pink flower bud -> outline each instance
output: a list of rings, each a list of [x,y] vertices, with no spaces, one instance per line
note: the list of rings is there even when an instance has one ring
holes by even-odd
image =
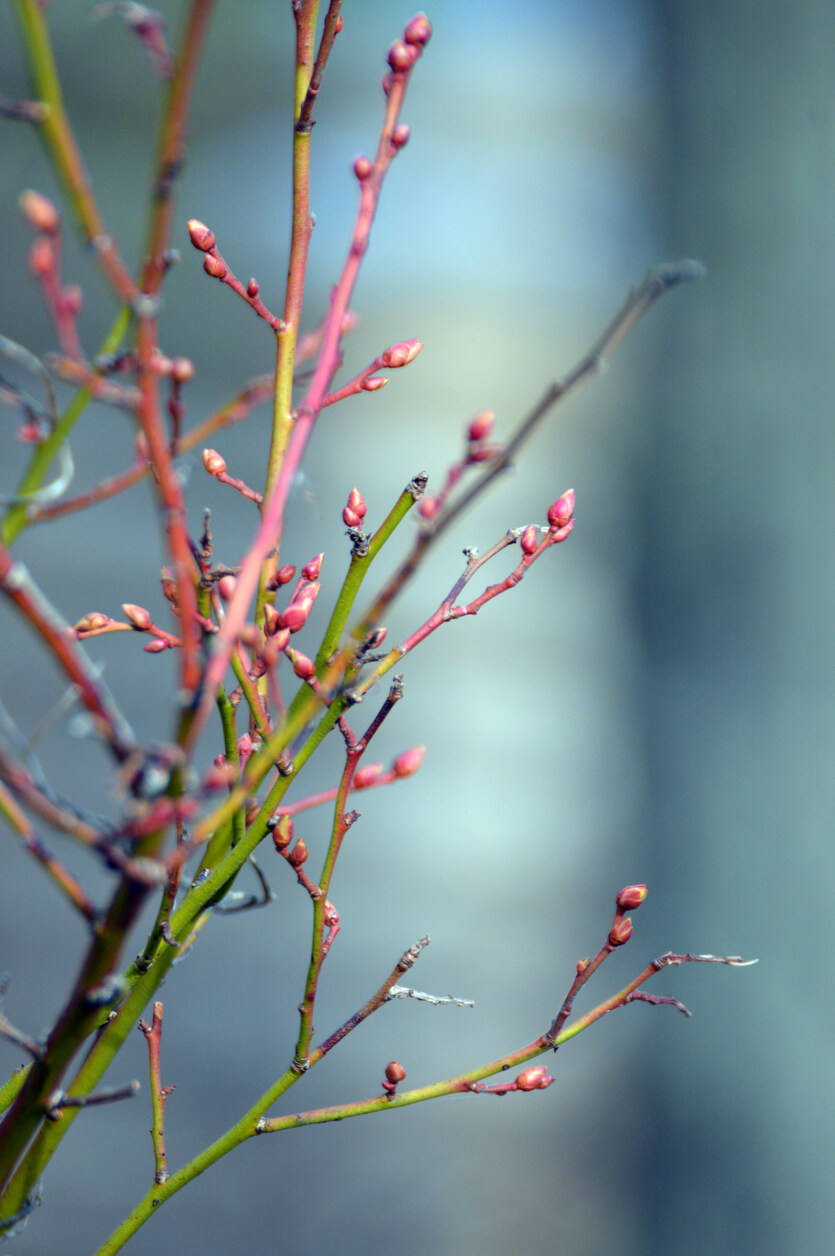
[[[39,236],[34,240],[30,249],[28,261],[30,272],[37,278],[43,278],[52,273],[54,269],[54,252],[51,240],[46,236]]]
[[[297,650],[289,651],[289,656],[295,673],[298,677],[304,680],[308,680],[315,676],[315,667],[313,662],[308,656]]]
[[[354,173],[359,182],[363,182],[368,178],[372,171],[372,164],[367,157],[360,155],[355,160],[353,164]]]
[[[261,634],[257,626],[253,623],[245,623],[240,631],[239,637],[241,644],[251,648],[257,648],[261,642]]]
[[[386,386],[389,381],[385,378],[376,376],[374,377],[369,377],[362,381],[361,388],[366,391],[376,391]]]
[[[210,792],[229,786],[236,780],[238,773],[234,764],[226,760],[223,755],[217,755],[213,761],[212,767],[207,770],[203,777],[202,784],[203,789]]]
[[[334,28],[335,34],[339,34],[343,30],[344,22],[343,16],[341,13],[338,17]]]
[[[227,469],[227,465],[225,459],[214,449],[207,448],[202,451],[202,458],[205,470],[212,476],[217,476],[225,473]]]
[[[555,501],[548,510],[547,519],[552,528],[562,528],[572,519],[575,502],[575,495],[574,490],[569,490]]]
[[[426,746],[419,745],[398,755],[392,765],[395,776],[399,778],[403,778],[413,775],[418,771],[426,751]]]
[[[400,342],[386,349],[381,356],[383,365],[390,369],[396,369],[408,365],[420,353],[424,346],[422,342],[413,339],[406,341]]]
[[[495,415],[493,411],[485,410],[476,415],[471,421],[468,428],[468,439],[473,442],[484,440],[491,434],[495,420]]]
[[[365,645],[367,649],[372,650],[379,648],[383,643],[387,635],[387,627],[381,626],[369,633],[366,638]]]
[[[194,377],[195,369],[193,362],[189,359],[184,357],[178,357],[172,360],[171,367],[171,374],[174,381],[179,384],[183,384],[191,381]]]
[[[516,1088],[522,1091],[531,1091],[535,1089],[544,1089],[551,1085],[555,1080],[545,1066],[533,1066],[522,1071],[515,1080]]]
[[[248,295],[252,300],[258,297],[260,290],[260,286],[257,280],[253,276],[248,282],[246,290]]]
[[[520,546],[524,554],[529,556],[534,553],[537,547],[537,531],[535,525],[529,525],[524,531],[520,538]]]
[[[311,581],[317,581],[320,574],[324,554],[320,552],[314,559],[309,561],[302,570],[302,574],[305,579]]]
[[[402,1081],[406,1076],[406,1070],[398,1061],[390,1061],[385,1068],[385,1074],[388,1081],[395,1085]]]
[[[418,55],[418,49],[411,45],[407,45],[403,40],[398,40],[390,47],[387,59],[393,73],[404,73],[411,69]]]
[[[289,855],[288,859],[290,863],[295,869],[299,869],[308,858],[308,852],[305,841],[300,838]]]
[[[281,626],[280,615],[274,605],[267,603],[264,606],[264,624],[266,635],[273,635]]]
[[[643,884],[630,885],[621,890],[617,897],[616,902],[618,908],[623,911],[634,910],[642,904],[647,895],[647,886]]]
[[[147,630],[151,623],[151,618],[149,612],[144,608],[134,604],[127,603],[122,605],[123,612],[132,625],[139,630]]]
[[[590,963],[590,958],[583,958],[577,962],[576,971],[578,976],[582,975],[588,967]]]
[[[280,628],[274,635],[272,639],[272,644],[275,651],[280,652],[286,649],[290,639],[290,630],[287,628]]]
[[[303,603],[308,602],[312,605],[318,595],[320,588],[320,583],[317,581],[301,581],[291,597],[291,604]]]
[[[177,606],[177,595],[176,582],[171,568],[167,566],[163,566],[161,570],[161,586],[162,592],[166,599],[173,605]]]
[[[290,583],[296,574],[296,565],[288,564],[278,568],[273,578],[275,582],[276,588]]]
[[[192,219],[187,222],[187,227],[190,239],[193,246],[200,251],[207,252],[215,247],[216,241],[214,233],[203,223],[196,219]]]
[[[619,920],[615,923],[610,931],[608,940],[611,947],[618,947],[628,942],[632,934],[633,928],[631,917],[626,917]]]
[[[19,207],[30,226],[35,230],[52,234],[58,231],[60,224],[60,219],[58,211],[52,201],[44,195],[31,189],[23,192],[18,200]]]
[[[107,615],[99,612],[92,612],[85,615],[75,623],[74,630],[78,633],[93,631],[106,627],[111,621]]]
[[[70,284],[65,287],[62,294],[65,312],[72,317],[76,317],[81,312],[82,306],[82,288],[77,284]]]
[[[292,817],[288,815],[282,815],[273,830],[272,835],[273,842],[276,849],[279,853],[285,849],[291,842],[293,838],[293,831],[294,827]]]
[[[355,486],[350,493],[347,502],[347,507],[358,515],[360,519],[364,518],[367,512],[367,506],[364,497]]]
[[[327,927],[332,927],[339,923],[340,917],[339,913],[330,901],[326,899],[324,910],[324,922]]]
[[[573,517],[565,526],[557,529],[551,533],[551,540],[554,544],[562,542],[568,538],[574,529],[575,521]]]
[[[432,520],[440,509],[440,503],[438,499],[431,495],[424,495],[421,499],[418,508],[418,512],[421,517],[426,520]]]
[[[404,33],[405,42],[412,45],[423,46],[430,40],[432,32],[432,26],[425,14],[420,13],[409,22]]]
[[[236,589],[237,582],[234,576],[228,574],[221,577],[217,584],[218,591],[221,597],[225,601],[230,601]]]
[[[362,520],[356,513],[346,506],[342,512],[342,519],[346,527],[358,530],[361,528]]]
[[[383,764],[379,763],[372,763],[361,766],[355,773],[353,779],[353,787],[358,790],[369,787],[373,783],[383,770]]]
[[[157,654],[162,652],[169,648],[166,641],[159,639],[155,639],[144,645],[144,652],[153,654]]]
[[[205,253],[203,267],[205,271],[209,275],[220,280],[224,279],[228,273],[228,267],[224,261],[210,253]]]
[[[397,150],[401,149],[408,143],[410,136],[410,127],[406,124],[401,122],[394,130],[391,137],[392,146]]]
[[[305,624],[312,606],[312,602],[305,602],[291,603],[279,616],[280,626],[288,629],[291,634],[300,630]]]

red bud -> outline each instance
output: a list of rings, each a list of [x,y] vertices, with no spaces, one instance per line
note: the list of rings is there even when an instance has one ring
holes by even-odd
[[[395,369],[408,365],[422,351],[424,344],[418,340],[412,339],[407,341],[400,342],[386,349],[381,356],[382,362],[386,368]]]
[[[419,768],[426,751],[426,746],[419,745],[398,755],[392,765],[395,776],[399,778],[404,778],[415,774]]]
[[[145,631],[150,626],[151,620],[149,612],[143,607],[127,603],[122,606],[123,613],[135,628]]]
[[[575,495],[574,490],[569,490],[556,500],[549,509],[547,515],[548,521],[552,528],[562,528],[572,519],[575,502]]]
[[[399,150],[407,144],[410,137],[410,129],[407,124],[401,123],[396,127],[392,133],[391,140],[392,145],[395,149]]]
[[[287,815],[282,815],[272,831],[272,837],[275,848],[280,853],[290,844],[293,838],[293,821],[291,816]]]
[[[616,902],[618,908],[623,911],[634,910],[642,904],[647,895],[647,886],[643,884],[630,885],[621,890],[617,897]]]
[[[372,763],[361,766],[355,773],[353,779],[353,787],[358,790],[369,787],[377,778],[383,770],[383,764],[379,763]]]
[[[203,450],[202,457],[204,467],[210,476],[217,476],[225,473],[227,469],[227,465],[225,459],[214,449],[207,448]]]
[[[432,26],[425,14],[420,13],[409,22],[404,33],[405,42],[412,45],[423,46],[430,40],[432,32]]]
[[[551,1085],[555,1080],[545,1066],[534,1066],[524,1070],[516,1078],[516,1088],[523,1091],[531,1091],[535,1089],[544,1089]]]
[[[360,155],[355,160],[353,164],[354,174],[361,183],[368,178],[372,171],[372,164],[367,157]]]
[[[288,859],[291,865],[297,869],[301,867],[308,858],[308,851],[304,840],[300,838],[289,855]]]
[[[520,546],[524,554],[527,555],[534,553],[537,547],[537,531],[535,525],[529,525],[522,534],[520,540]]]
[[[302,570],[302,574],[304,578],[310,581],[317,581],[320,574],[324,554],[321,553],[307,563]]]
[[[480,441],[486,439],[491,434],[495,420],[495,415],[493,411],[485,410],[476,415],[471,421],[468,428],[468,439],[471,441]]]
[[[612,927],[608,939],[610,946],[615,947],[622,945],[629,941],[632,934],[633,928],[631,917],[626,917],[617,921]]]
[[[207,252],[215,247],[216,241],[214,233],[203,223],[196,219],[192,219],[187,222],[187,227],[190,239],[194,247],[200,251]]]
[[[398,40],[390,47],[388,55],[388,63],[394,73],[404,73],[411,69],[418,55],[418,49],[411,45],[407,45],[403,40]]]
[[[52,201],[44,195],[36,191],[29,189],[22,193],[18,202],[20,210],[31,227],[36,230],[52,234],[58,231],[60,224],[60,219],[58,211]]]
[[[224,261],[210,253],[205,253],[203,265],[204,271],[209,275],[220,280],[224,279],[228,273],[228,267]]]
[[[398,1061],[391,1061],[386,1065],[385,1072],[386,1077],[389,1082],[396,1085],[406,1077],[406,1070]]]

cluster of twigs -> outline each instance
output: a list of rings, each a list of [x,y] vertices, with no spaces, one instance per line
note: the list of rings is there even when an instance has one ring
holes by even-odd
[[[306,557],[300,569],[281,552],[288,496],[319,415],[358,393],[380,391],[390,372],[413,363],[423,345],[412,339],[389,346],[344,384],[334,383],[354,319],[349,306],[388,168],[410,137],[400,114],[410,82],[431,35],[429,21],[418,14],[389,49],[382,125],[374,156],[354,161],[360,200],[347,256],[319,328],[300,334],[311,223],[309,181],[313,109],[341,25],[341,0],[331,0],[317,40],[317,0],[295,0],[295,85],[292,226],[287,284],[280,314],[268,309],[257,280],[238,280],[209,226],[192,218],[187,232],[208,276],[236,293],[269,328],[276,345],[275,375],[252,382],[208,417],[186,426],[191,361],[162,351],[157,324],[160,290],[176,259],[169,242],[189,104],[213,0],[191,0],[178,51],[169,53],[160,19],[141,5],[99,7],[125,15],[168,85],[143,267],[135,279],[102,220],[63,104],[43,7],[35,0],[15,0],[33,79],[33,100],[0,102],[6,117],[31,122],[47,147],[77,222],[122,310],[96,354],[87,357],[77,329],[82,292],[61,275],[61,214],[40,192],[24,192],[20,207],[35,233],[29,264],[54,326],[58,350],[45,365],[10,339],[0,338],[0,352],[13,369],[2,381],[3,400],[21,411],[20,435],[33,445],[30,463],[15,491],[7,494],[0,538],[0,589],[55,660],[112,758],[123,803],[120,823],[108,826],[56,796],[32,751],[5,716],[0,739],[0,807],[9,825],[84,921],[90,937],[74,985],[44,1041],[37,1041],[0,1016],[0,1032],[31,1058],[0,1090],[0,1226],[11,1233],[35,1206],[44,1169],[82,1108],[133,1093],[134,1087],[101,1090],[100,1079],[137,1024],[149,1044],[154,1161],[150,1190],[99,1251],[116,1252],[165,1200],[235,1146],[255,1135],[397,1108],[441,1095],[538,1091],[554,1080],[542,1065],[527,1066],[512,1079],[487,1086],[484,1080],[553,1050],[613,1009],[634,1000],[680,1003],[641,989],[659,969],[687,962],[742,963],[738,957],[665,954],[582,1018],[570,1020],[575,996],[611,953],[628,941],[645,886],[621,890],[606,938],[594,959],[583,960],[548,1029],[526,1045],[448,1080],[404,1092],[405,1069],[391,1060],[375,1097],[323,1110],[268,1116],[278,1100],[369,1015],[396,997],[458,1002],[399,985],[429,939],[411,946],[356,1014],[316,1045],[312,1023],[324,964],[341,926],[330,888],[345,836],[359,816],[349,805],[356,792],[395,784],[418,771],[424,747],[403,750],[389,767],[363,761],[374,738],[404,691],[399,673],[361,735],[354,730],[354,708],[419,644],[450,620],[469,616],[514,587],[538,560],[569,537],[574,525],[574,492],[561,493],[537,522],[507,532],[482,554],[467,550],[464,571],[434,611],[399,644],[384,649],[387,612],[454,519],[504,471],[556,403],[600,370],[606,356],[660,294],[701,272],[690,260],[657,269],[633,292],[586,356],[564,379],[551,385],[506,441],[495,441],[487,411],[468,422],[461,456],[431,497],[423,474],[414,475],[383,518],[372,523],[361,491],[351,489],[341,515],[350,541],[350,563],[321,640],[308,654],[296,646],[319,594],[323,554]],[[312,935],[296,1040],[286,1068],[233,1127],[193,1160],[168,1173],[160,1057],[163,1005],[153,998],[174,961],[189,949],[213,914],[272,900],[254,852],[270,841],[311,900]],[[69,628],[11,549],[24,528],[93,506],[147,479],[152,483],[169,558],[161,580],[168,626],[142,605],[124,603],[121,618],[93,609]],[[174,458],[223,432],[272,397],[273,424],[263,486],[249,487],[214,447],[203,450],[204,470],[257,508],[258,525],[251,547],[233,566],[218,562],[208,517],[194,539]],[[150,748],[140,744],[84,648],[85,641],[113,632],[138,634],[148,654],[174,654],[178,686],[171,733]],[[136,423],[135,460],[74,498],[69,436],[91,398],[118,407]],[[107,902],[98,905],[44,842],[42,824],[85,847],[113,873]],[[287,795],[328,734],[337,731],[345,743],[344,767],[334,788],[291,801]],[[386,543],[417,505],[418,532],[405,559],[358,611],[363,584]],[[294,814],[331,804],[328,853],[314,874],[306,843],[293,835]],[[159,900],[154,926],[133,963],[124,959],[133,924],[151,894]],[[195,762],[196,739],[213,718],[224,748],[208,767]],[[506,550],[513,553],[511,568],[473,596],[467,587]],[[263,895],[236,901],[235,880],[245,864],[256,867]],[[51,379],[75,386],[73,401],[59,414]],[[313,364],[300,396],[299,364]],[[33,388],[18,383],[15,372],[32,375]],[[139,1019],[153,1000],[152,1023]]]

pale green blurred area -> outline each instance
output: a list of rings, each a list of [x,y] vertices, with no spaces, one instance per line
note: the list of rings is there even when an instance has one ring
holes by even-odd
[[[834,11],[824,3],[667,5],[644,0],[504,6],[447,0],[430,13],[436,34],[416,72],[404,114],[413,136],[391,170],[354,304],[363,321],[346,345],[345,379],[394,341],[416,335],[427,348],[385,388],[322,416],[284,549],[299,564],[324,549],[323,603],[336,592],[348,557],[339,511],[355,483],[378,520],[417,470],[440,482],[472,413],[489,406],[504,436],[550,381],[572,366],[649,264],[690,253],[708,264],[708,284],[668,295],[613,358],[610,371],[558,411],[498,489],[462,522],[391,616],[391,640],[401,640],[435,608],[462,569],[464,544],[485,549],[509,527],[543,519],[549,503],[570,484],[578,491],[576,534],[480,616],[440,631],[404,664],[406,695],[375,744],[375,759],[420,742],[429,747],[418,779],[364,797],[332,892],[344,925],[326,966],[317,1026],[323,1037],[366,999],[409,943],[428,931],[434,940],[409,980],[420,989],[475,998],[474,1011],[395,1003],[370,1020],[288,1098],[287,1111],[376,1093],[387,1060],[401,1060],[412,1086],[454,1073],[527,1042],[547,1027],[580,958],[600,945],[620,885],[649,882],[632,943],[599,974],[584,1009],[667,949],[759,955],[757,969],[671,969],[651,989],[685,999],[695,1016],[636,1005],[607,1019],[552,1060],[557,1083],[544,1094],[464,1098],[248,1144],[170,1202],[128,1249],[141,1253],[321,1251],[506,1256],[516,1252],[680,1256],[829,1252],[833,1116],[831,979],[825,958],[832,899],[833,578],[831,466]],[[232,294],[207,280],[183,230],[189,215],[209,222],[230,265],[278,307],[287,248],[289,14],[282,5],[219,5],[199,83],[175,241],[184,258],[167,282],[163,345],[196,361],[187,421],[195,422],[272,362],[271,335]],[[172,1167],[211,1142],[285,1066],[292,1051],[307,943],[308,903],[268,853],[263,861],[279,901],[269,910],[215,922],[165,987],[164,1080],[178,1083],[166,1113]],[[141,54],[115,20],[89,22],[89,5],[67,2],[49,10],[68,101],[105,216],[132,263],[139,259],[159,91]],[[347,246],[357,195],[350,162],[376,143],[385,51],[412,11],[373,0],[351,6],[317,107],[313,146],[313,237],[306,325],[320,320]],[[138,1100],[79,1119],[44,1182],[44,1205],[16,1244],[22,1254],[92,1251],[146,1188],[152,1171],[146,1088]],[[68,619],[133,600],[164,617],[153,501],[147,488],[22,538],[18,550]],[[10,842],[0,892],[0,966],[13,977],[5,1012],[32,1035],[50,1023],[85,942],[77,922]],[[44,354],[55,342],[24,265],[29,236],[15,207],[21,188],[55,189],[33,131],[3,123],[1,330]],[[142,738],[170,735],[172,668],[123,635],[89,647]],[[61,681],[3,609],[4,702],[29,735],[61,694]],[[54,787],[109,815],[118,804],[107,763],[92,742],[69,739],[65,721],[39,747]],[[218,561],[237,563],[256,523],[248,504],[208,481],[194,457],[188,497],[192,530],[211,506]],[[74,440],[80,490],[128,463],[132,437],[124,417],[93,409]],[[85,287],[84,341],[93,353],[115,310],[90,262],[68,239],[64,275]],[[215,440],[233,472],[260,487],[268,437],[267,411]],[[7,12],[0,28],[0,92],[25,94],[16,30]],[[3,491],[23,464],[10,418],[3,433]],[[330,745],[299,791],[331,784],[341,752]],[[139,1034],[107,1080],[146,1075]],[[299,829],[320,859],[330,816],[313,812]],[[77,862],[102,897],[106,880]]]

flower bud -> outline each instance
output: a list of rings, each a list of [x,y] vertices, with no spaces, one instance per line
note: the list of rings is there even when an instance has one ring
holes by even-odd
[[[418,50],[414,46],[406,44],[403,40],[396,40],[389,50],[387,59],[393,73],[404,73],[411,69],[418,55]]]
[[[305,579],[312,582],[318,580],[321,570],[324,554],[321,553],[307,563],[302,570],[302,574]]]
[[[431,37],[432,31],[431,23],[424,13],[420,13],[410,20],[404,32],[404,38],[405,42],[412,45],[421,46],[425,45]]]
[[[312,607],[312,600],[292,603],[279,614],[279,626],[288,629],[291,634],[300,630],[306,622]]]
[[[281,626],[280,615],[275,606],[270,603],[265,603],[264,608],[264,623],[265,633],[269,636],[274,635]]]
[[[382,363],[386,368],[395,369],[408,365],[422,351],[424,344],[418,340],[412,339],[407,341],[400,342],[386,349],[381,356]]]
[[[111,621],[108,616],[100,612],[92,612],[85,615],[75,623],[74,628],[77,633],[81,633],[93,631],[106,627]]]
[[[72,317],[77,317],[82,308],[82,288],[76,283],[67,285],[64,289],[62,294],[64,309],[67,314]]]
[[[177,606],[177,595],[176,582],[172,570],[169,566],[163,566],[161,570],[161,585],[162,593],[171,604]]]
[[[392,131],[391,142],[392,145],[397,151],[407,144],[410,137],[410,129],[407,124],[401,123]]]
[[[280,853],[286,849],[292,843],[294,826],[292,817],[288,815],[281,815],[272,831],[272,839],[276,850]]]
[[[169,648],[167,642],[158,638],[151,641],[144,646],[144,651],[148,653],[155,654],[160,653]]]
[[[399,778],[403,778],[413,775],[418,771],[426,751],[426,746],[419,745],[398,755],[392,765],[395,776]]]
[[[398,1061],[390,1061],[385,1068],[385,1074],[388,1081],[393,1084],[396,1085],[406,1077],[406,1070]]]
[[[315,667],[313,661],[307,656],[301,652],[296,650],[291,650],[289,655],[295,674],[300,678],[304,680],[308,680],[315,677]]]
[[[353,164],[354,173],[359,182],[363,182],[368,178],[372,171],[372,164],[367,157],[360,155],[355,160]]]
[[[149,612],[144,608],[134,604],[127,603],[122,605],[122,610],[126,617],[135,628],[143,631],[147,630],[151,623],[151,618]]]
[[[217,587],[220,597],[225,601],[231,600],[236,588],[237,582],[235,577],[229,573],[220,578],[217,583]]]
[[[617,947],[628,942],[632,934],[633,928],[631,917],[625,917],[615,922],[610,931],[608,940],[611,947]]]
[[[209,792],[228,787],[236,782],[238,775],[238,770],[234,764],[226,760],[223,755],[217,755],[213,761],[212,765],[203,776],[202,788]]]
[[[260,290],[260,286],[257,280],[253,276],[248,282],[246,290],[248,296],[252,299],[254,299],[258,297]]]
[[[203,223],[196,219],[190,219],[187,224],[188,233],[193,246],[200,251],[207,252],[215,247],[216,239],[214,233]]]
[[[377,778],[383,770],[383,764],[379,763],[372,763],[361,766],[355,773],[353,779],[353,788],[358,790],[369,787]]]
[[[616,902],[617,907],[623,911],[634,910],[642,904],[647,895],[647,886],[643,884],[630,885],[621,890],[617,897]]]
[[[300,838],[288,856],[288,860],[295,869],[299,869],[308,858],[308,851],[304,840]]]
[[[489,410],[485,410],[476,415],[471,421],[468,428],[468,437],[469,441],[474,442],[484,440],[491,434],[495,420],[495,415],[493,411]]]
[[[208,252],[204,257],[203,267],[205,272],[212,277],[223,280],[228,273],[228,267],[224,261]]]
[[[350,493],[347,502],[347,507],[358,515],[360,519],[364,518],[367,512],[367,506],[364,497],[355,486]]]
[[[374,650],[379,648],[383,643],[387,635],[387,628],[384,626],[380,626],[369,633],[364,644],[365,648],[369,650]]]
[[[418,506],[418,514],[427,521],[433,519],[440,509],[440,503],[437,497],[431,495],[425,494],[421,499]]]
[[[574,490],[569,490],[552,504],[547,513],[548,522],[552,528],[562,528],[572,519],[575,502],[575,495]]]
[[[52,234],[58,231],[60,224],[60,217],[57,209],[51,200],[44,195],[34,190],[29,189],[24,191],[19,198],[18,205],[23,215],[34,230]]]
[[[227,469],[227,465],[225,460],[215,449],[207,448],[202,451],[202,458],[205,470],[212,476],[217,476],[225,473]]]
[[[326,899],[324,910],[324,922],[327,927],[332,927],[338,924],[340,919],[339,913],[330,901]]]
[[[578,976],[583,974],[589,966],[590,962],[590,958],[583,958],[578,961],[576,967],[576,972]]]
[[[38,237],[33,241],[29,254],[28,261],[30,272],[37,278],[41,279],[49,275],[54,269],[54,263],[55,257],[52,243],[48,236],[43,235]]]
[[[171,369],[171,374],[174,381],[179,384],[189,383],[193,378],[195,373],[195,368],[193,362],[189,359],[181,356],[172,360]]]
[[[535,552],[537,545],[537,531],[535,525],[529,525],[524,531],[520,538],[520,546],[524,554],[528,556]]]
[[[362,519],[352,510],[346,506],[342,512],[342,519],[346,527],[357,530],[361,529]]]
[[[369,377],[362,381],[361,388],[366,391],[376,391],[386,386],[388,382],[386,378],[377,376]]]
[[[535,1089],[544,1089],[551,1085],[555,1080],[545,1066],[533,1066],[524,1070],[517,1077],[515,1082],[517,1089],[524,1091],[531,1091]]]
[[[296,573],[296,565],[288,564],[283,566],[279,567],[268,583],[268,588],[274,592],[277,588],[287,584],[293,579]]]

